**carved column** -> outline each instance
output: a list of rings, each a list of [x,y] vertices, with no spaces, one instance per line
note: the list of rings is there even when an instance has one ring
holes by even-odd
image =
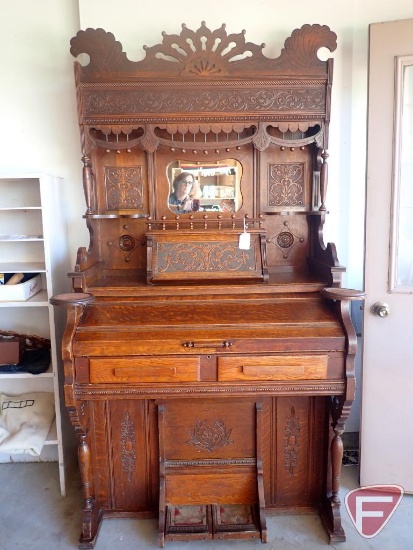
[[[325,211],[326,209],[325,203],[327,191],[328,175],[328,166],[327,159],[329,156],[327,150],[324,150],[321,155],[323,161],[321,165],[320,178],[320,195],[321,205],[319,208],[320,211]]]
[[[94,213],[96,207],[95,204],[95,197],[94,180],[92,171],[91,166],[91,159],[86,153],[82,158],[82,160],[84,165],[83,170],[83,182],[84,192],[87,209],[85,214],[90,214]]]

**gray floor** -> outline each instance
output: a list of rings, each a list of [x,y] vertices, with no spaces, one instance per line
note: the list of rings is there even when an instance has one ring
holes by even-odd
[[[63,499],[60,495],[55,464],[15,464],[0,464],[0,550],[76,550],[81,522],[81,496],[78,476],[74,475],[69,485],[68,496]],[[295,549],[318,550],[329,548],[327,537],[317,516],[298,516],[271,516],[267,518],[269,540],[267,545],[261,545],[260,541],[238,541],[166,542],[165,550],[259,550],[291,550]],[[331,546],[340,550],[408,550],[413,548],[413,495],[406,495],[395,513],[383,530],[373,539],[365,539],[359,535],[350,520],[343,504],[342,513],[347,542]],[[156,520],[104,519],[95,550],[125,550],[158,549]],[[343,503],[345,493],[358,485],[358,466],[343,466],[341,497]]]

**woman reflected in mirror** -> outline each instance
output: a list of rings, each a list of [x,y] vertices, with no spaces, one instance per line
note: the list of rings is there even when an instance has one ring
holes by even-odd
[[[201,194],[198,184],[195,179],[193,174],[189,172],[182,172],[176,176],[172,184],[172,191],[169,196],[169,205],[172,210],[178,213],[186,213],[199,210],[199,197]]]

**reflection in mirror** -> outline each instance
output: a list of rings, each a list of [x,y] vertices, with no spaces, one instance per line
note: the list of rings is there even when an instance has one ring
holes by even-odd
[[[215,162],[199,162],[175,161],[168,166],[167,173],[170,189],[168,204],[170,210],[177,214],[201,211],[213,211],[230,213],[238,211],[242,205],[242,198],[240,185],[242,173],[242,166],[236,159],[225,159]]]
[[[392,252],[391,286],[394,292],[411,292],[413,288],[413,56],[404,56],[397,59],[396,114],[394,168]]]

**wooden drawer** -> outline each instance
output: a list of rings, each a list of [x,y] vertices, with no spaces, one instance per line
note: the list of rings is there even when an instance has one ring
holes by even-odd
[[[180,358],[168,357],[135,357],[131,358],[113,358],[101,359],[103,358],[90,359],[90,383],[121,383],[136,382],[140,383],[191,382],[196,382],[200,381],[200,361],[199,357],[184,357]]]
[[[282,356],[265,356],[245,357],[235,356],[218,358],[218,381],[242,381],[261,380],[265,381],[300,380],[310,380],[327,379],[327,373],[328,355],[284,355]]]

